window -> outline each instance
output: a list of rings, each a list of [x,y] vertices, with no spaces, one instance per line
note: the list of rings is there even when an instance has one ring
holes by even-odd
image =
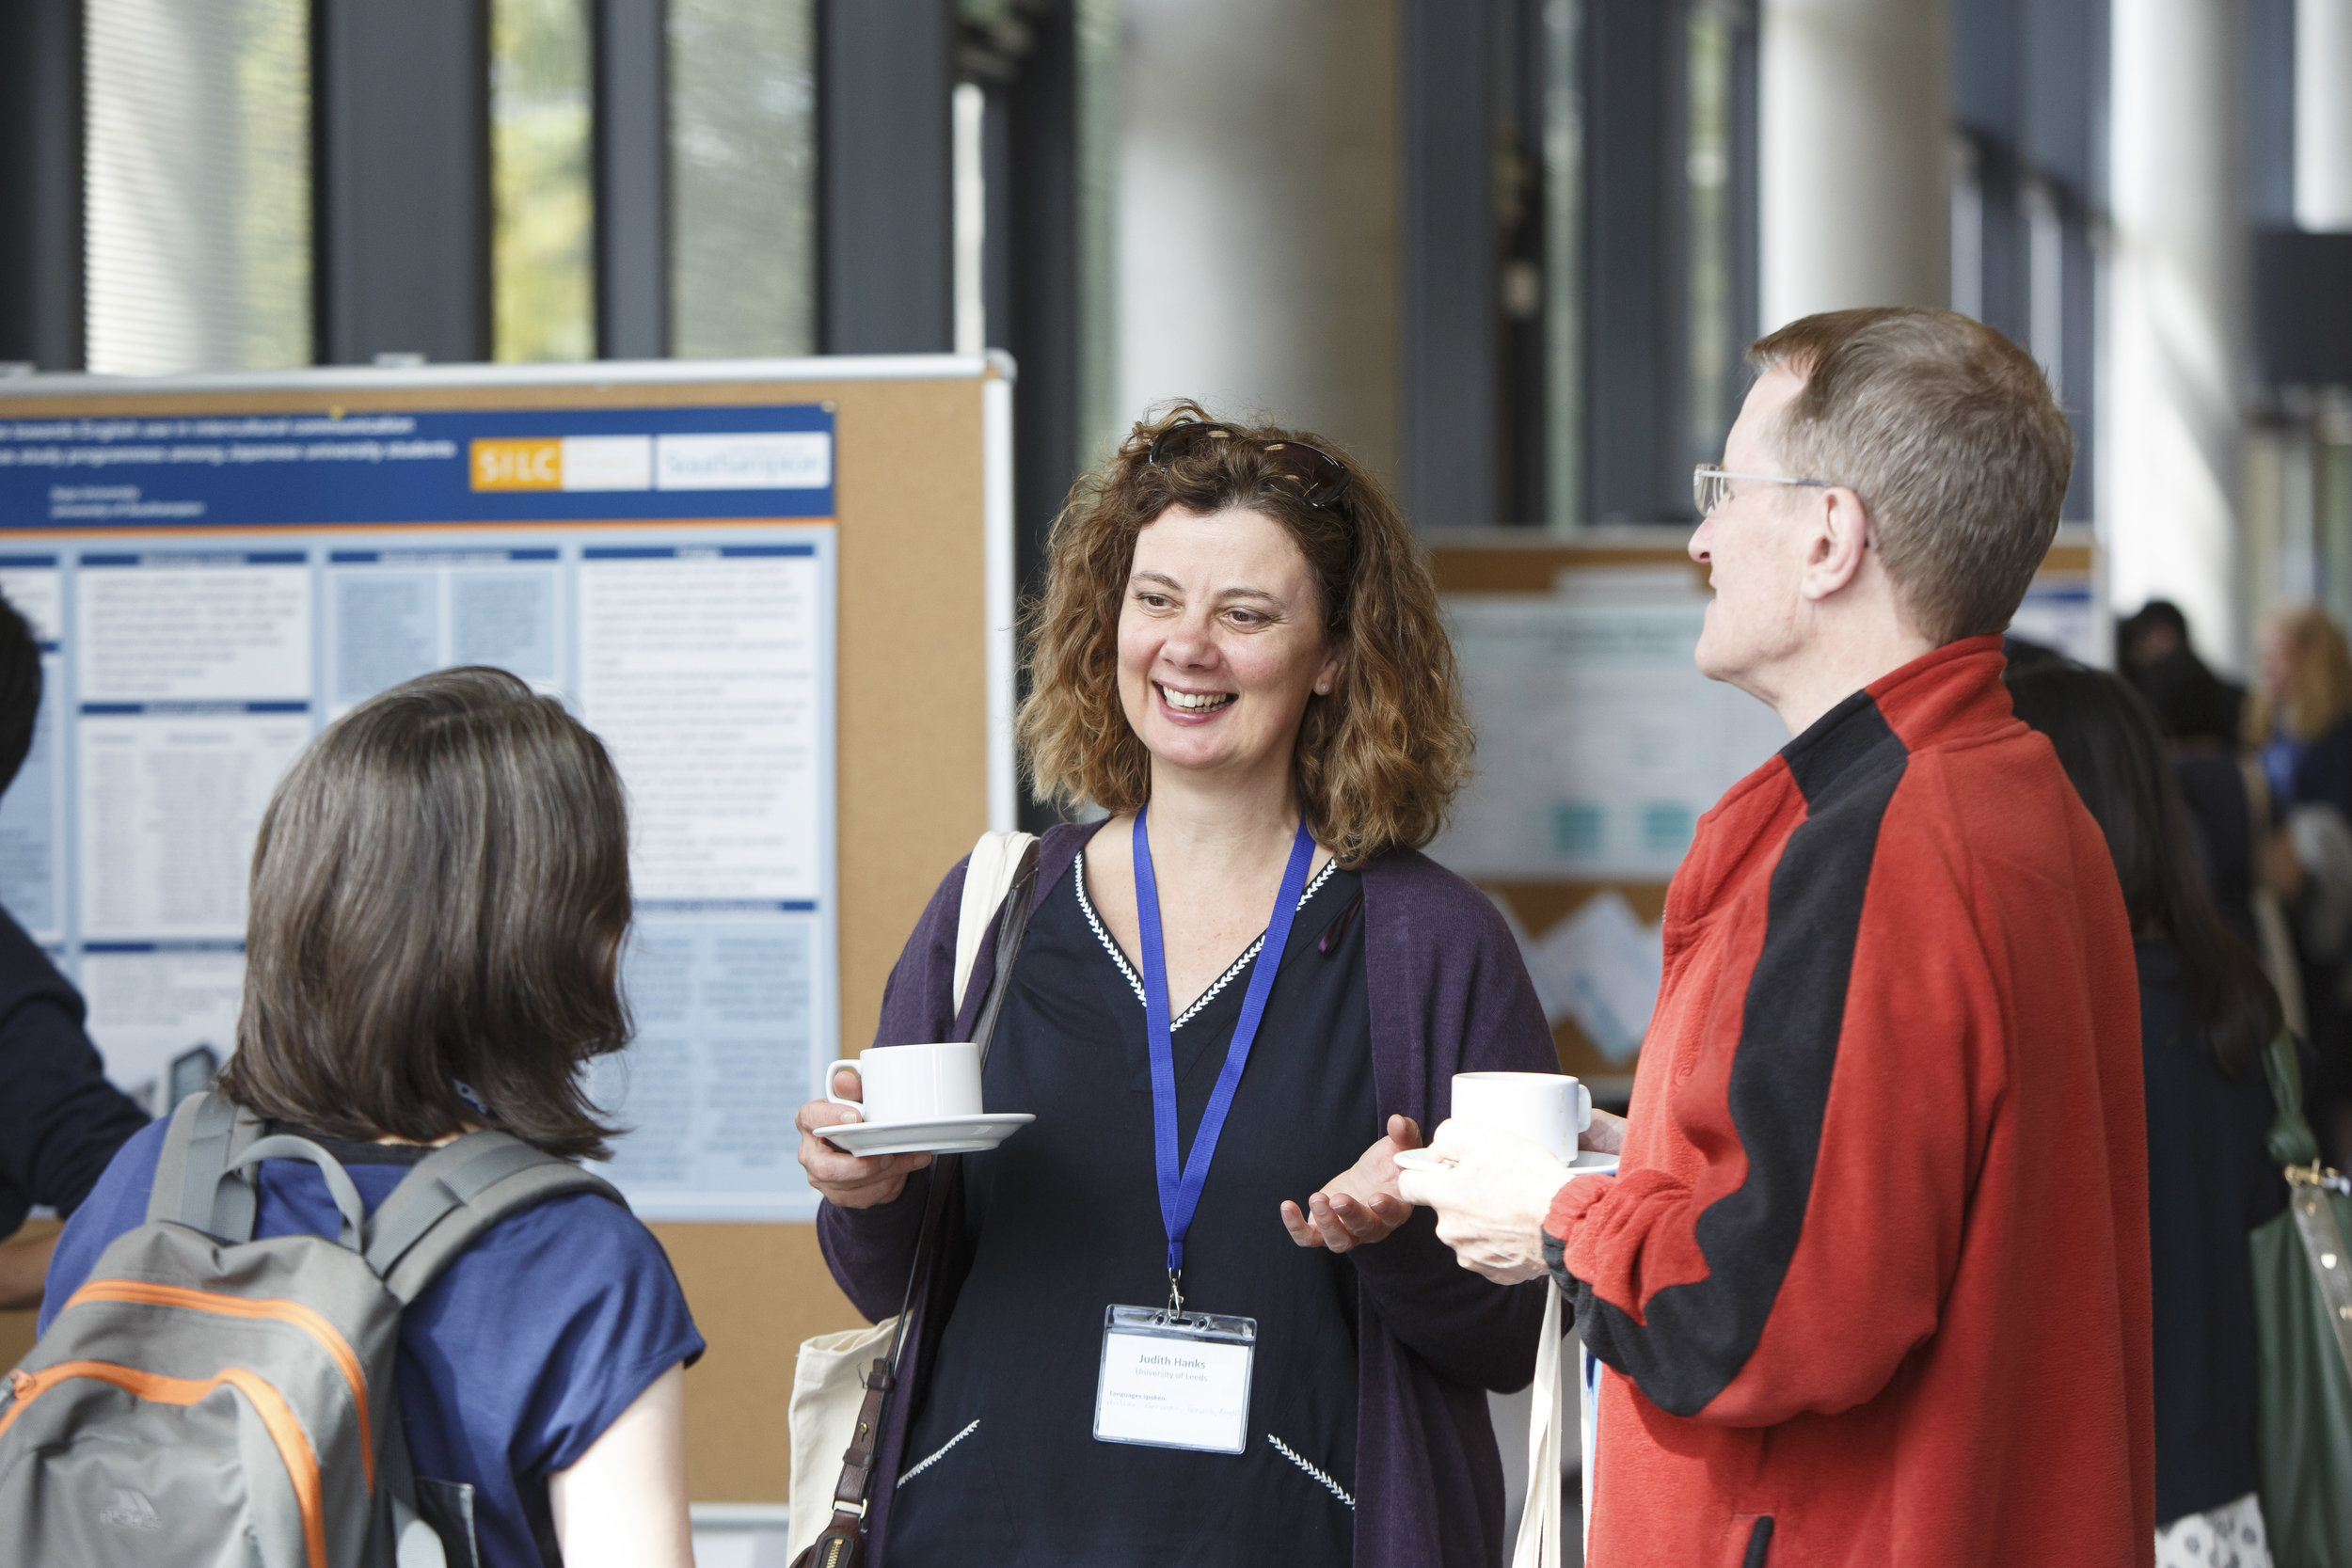
[[[311,357],[309,27],[305,0],[87,0],[85,8],[85,249],[88,367],[105,373],[147,374],[301,365]]]
[[[1554,526],[1575,526],[1583,516],[1583,341],[1582,337],[1584,193],[1582,156],[1583,106],[1578,54],[1579,0],[1543,0],[1543,34],[1547,62],[1543,138],[1546,277],[1545,299],[1548,487],[1545,519]]]
[[[682,356],[800,356],[817,351],[815,31],[813,0],[671,0],[669,10],[673,352]]]
[[[1687,28],[1688,103],[1685,165],[1688,236],[1687,279],[1689,461],[1719,461],[1741,388],[1738,377],[1744,336],[1735,309],[1735,270],[1738,261],[1733,195],[1734,54],[1736,17],[1726,0],[1702,0],[1692,7]]]
[[[2078,441],[2075,467],[2063,515],[2069,520],[2088,519],[2094,471],[2096,273],[2094,246],[2103,185],[2102,122],[2107,55],[2105,0],[1954,0],[1952,13],[1951,307],[2002,331],[2034,355],[2070,417]]]
[[[499,361],[574,361],[595,357],[594,198],[590,168],[592,132],[590,41],[585,0],[494,0],[490,20],[494,353]]]
[[[1542,8],[1548,75],[1545,118],[1547,359],[1542,388],[1549,429],[1547,521],[1552,526],[1692,521],[1688,481],[1692,463],[1717,459],[1746,387],[1743,348],[1756,332],[1756,14],[1744,0],[1521,0]]]

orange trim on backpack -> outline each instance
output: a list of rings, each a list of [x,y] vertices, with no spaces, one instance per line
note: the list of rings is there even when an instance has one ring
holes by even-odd
[[[321,1344],[340,1369],[356,1402],[364,1473],[373,1495],[374,1477],[369,1402],[365,1378],[355,1352],[326,1318],[303,1304],[278,1298],[248,1299],[146,1281],[120,1279],[101,1279],[87,1282],[69,1298],[61,1311],[86,1301],[113,1301],[177,1307],[223,1315],[286,1323],[303,1330]]]
[[[38,1397],[64,1382],[83,1378],[108,1384],[148,1402],[185,1406],[194,1404],[224,1384],[241,1391],[259,1415],[285,1464],[303,1521],[307,1560],[310,1568],[328,1568],[320,1471],[317,1457],[292,1409],[273,1386],[244,1369],[228,1369],[209,1379],[174,1378],[92,1360],[60,1362],[30,1375],[30,1386],[0,1418],[0,1437]]]

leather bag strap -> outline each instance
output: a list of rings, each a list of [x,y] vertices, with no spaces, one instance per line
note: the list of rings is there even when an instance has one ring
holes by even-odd
[[[933,1158],[930,1182],[896,1334],[888,1358],[877,1357],[861,1378],[866,1391],[834,1495],[835,1512],[832,1522],[801,1560],[814,1568],[853,1568],[862,1544],[863,1524],[880,1456],[888,1396],[898,1386],[913,1309],[929,1290],[938,1224],[961,1171],[961,1156],[944,1155]],[[998,911],[993,976],[972,1036],[984,1071],[1013,963],[1030,920],[1041,855],[1041,844],[1033,838],[1024,847],[1014,877]]]

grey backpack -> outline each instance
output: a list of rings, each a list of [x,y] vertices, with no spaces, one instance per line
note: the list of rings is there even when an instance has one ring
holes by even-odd
[[[622,1200],[599,1179],[500,1132],[470,1132],[423,1158],[371,1217],[345,1170],[311,1140],[265,1132],[256,1117],[219,1097],[199,1093],[180,1104],[163,1144],[146,1223],[112,1242],[0,1394],[0,1563],[95,1568],[474,1568],[470,1488],[430,1482],[421,1494],[409,1466],[394,1375],[400,1314],[468,1244],[504,1216],[556,1196],[585,1191]],[[320,1166],[343,1219],[338,1241],[304,1234],[252,1240],[260,1161],[301,1158]]]

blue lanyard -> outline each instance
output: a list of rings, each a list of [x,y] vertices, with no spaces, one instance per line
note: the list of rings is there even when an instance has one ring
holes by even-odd
[[[1168,1249],[1172,1310],[1180,1310],[1184,1244],[1224,1123],[1236,1092],[1287,943],[1313,855],[1314,843],[1303,821],[1297,831],[1273,912],[1248,982],[1229,1051],[1180,1173],[1178,1112],[1172,1046],[1172,1027],[1156,880],[1153,870],[1145,811],[1139,809],[1133,832],[1133,861],[1145,980],[1148,1045],[1152,1073],[1156,1174]]]

